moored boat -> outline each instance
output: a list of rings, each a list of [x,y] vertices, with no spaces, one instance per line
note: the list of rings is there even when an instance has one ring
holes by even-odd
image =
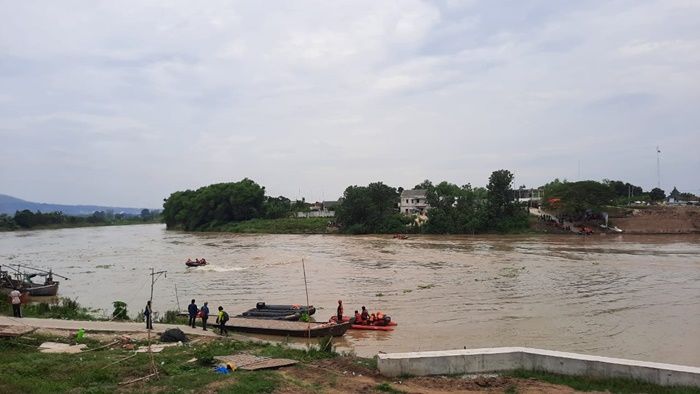
[[[301,317],[302,313],[297,311],[298,312],[292,312],[284,310],[278,311],[261,311],[256,309],[252,309],[242,313],[238,317],[253,319],[266,319],[277,320],[298,321]]]
[[[27,287],[26,290],[30,296],[56,296],[58,292],[59,282],[53,282],[53,283],[42,285],[35,284],[31,287]]]
[[[269,305],[264,302],[258,302],[255,309],[260,312],[265,312],[276,313],[280,314],[283,313],[290,314],[299,312],[304,313],[308,313],[310,316],[314,314],[316,310],[314,306],[312,305],[309,306],[297,304],[283,305]],[[252,309],[249,311],[253,311]]]
[[[0,270],[0,288],[8,290],[8,292],[15,288],[21,292],[26,293],[31,296],[56,296],[58,292],[59,282],[53,280],[53,273],[51,270],[47,271],[29,267],[25,267],[25,268],[43,272],[43,274],[31,273],[32,274],[22,273],[17,268],[18,276],[23,276],[23,280],[12,278],[8,271],[4,271]],[[44,283],[35,283],[30,280],[37,276],[45,276]]]
[[[351,326],[350,322],[339,323],[341,324],[331,322],[323,323],[313,323],[275,320],[261,319],[250,319],[234,317],[229,320],[226,326],[231,330],[236,331],[250,333],[296,337],[308,337],[343,336]]]

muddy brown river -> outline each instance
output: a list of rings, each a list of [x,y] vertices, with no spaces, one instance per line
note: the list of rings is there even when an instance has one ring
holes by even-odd
[[[277,304],[306,303],[301,259],[305,261],[310,302],[319,308],[314,318],[324,320],[334,313],[337,300],[343,299],[347,315],[364,304],[371,310],[382,310],[400,324],[393,332],[351,331],[336,344],[365,356],[383,352],[415,351],[505,346],[524,346],[626,358],[700,366],[700,236],[523,236],[415,237],[399,241],[386,236],[192,234],[166,231],[163,225],[126,226],[0,233],[0,261],[4,264],[26,264],[51,269],[71,279],[62,281],[59,295],[78,299],[81,304],[111,313],[113,300],[126,301],[132,317],[143,307],[150,293],[150,266],[168,273],[155,284],[154,309],[162,313],[168,309],[185,308],[191,298],[225,308],[233,315],[253,307],[258,300]],[[185,268],[186,258],[206,257],[210,265],[198,268]]]

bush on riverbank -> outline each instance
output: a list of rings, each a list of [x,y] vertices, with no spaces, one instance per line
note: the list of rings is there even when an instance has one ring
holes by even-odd
[[[27,230],[53,229],[86,227],[139,224],[156,223],[160,223],[161,219],[159,214],[153,214],[145,209],[141,216],[118,214],[114,214],[109,212],[97,211],[88,216],[77,216],[65,215],[61,212],[51,212],[43,213],[39,211],[33,212],[29,210],[16,211],[15,216],[10,216],[6,214],[0,214],[0,231]]]
[[[283,219],[255,219],[241,222],[231,223],[210,229],[213,231],[220,231],[238,233],[257,233],[280,234],[322,234],[328,232],[329,218],[285,218]]]
[[[24,317],[50,318],[55,319],[80,320],[97,320],[91,313],[89,309],[81,306],[77,301],[66,297],[62,297],[54,303],[45,303],[47,302],[23,304],[21,310]],[[12,306],[4,296],[0,302],[0,309],[4,315],[12,316]]]

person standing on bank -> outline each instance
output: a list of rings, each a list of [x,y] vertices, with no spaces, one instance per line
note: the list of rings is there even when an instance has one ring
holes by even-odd
[[[152,311],[151,302],[152,301],[148,300],[146,306],[144,310],[144,315],[146,319],[146,328],[149,329],[153,329],[152,322]]]
[[[191,302],[188,307],[189,319],[189,323],[187,324],[193,328],[195,328],[195,323],[198,311],[198,307],[195,303],[195,299],[192,299]]]
[[[14,317],[21,318],[21,294],[16,287],[10,293],[9,295],[11,299],[13,314]]]
[[[222,335],[227,335],[226,323],[229,319],[229,317],[228,313],[224,311],[222,306],[218,306],[218,313],[217,317],[216,322],[219,326],[221,336]]]
[[[204,302],[204,303],[200,311],[202,320],[203,330],[207,331],[207,321],[209,314],[208,302]]]

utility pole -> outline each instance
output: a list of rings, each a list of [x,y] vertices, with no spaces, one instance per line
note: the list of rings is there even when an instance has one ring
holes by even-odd
[[[153,267],[150,272],[151,280],[150,296],[149,300],[151,307],[151,320],[153,317],[153,295],[154,285],[157,279],[163,274],[167,279],[167,271],[161,271],[155,272]],[[149,325],[148,332],[148,352],[150,356],[151,362],[151,368],[152,376],[158,377],[158,370],[156,366],[153,354],[151,348],[151,329]]]
[[[164,274],[167,279],[167,271],[162,271],[154,272],[154,268],[151,268],[151,275],[150,273],[151,279],[150,297],[149,300],[151,301],[151,305],[153,300],[153,295],[154,285],[157,280],[160,276],[160,275]]]
[[[631,185],[629,185],[628,188],[628,206],[631,202]]]
[[[656,148],[657,154],[657,186],[660,190],[660,154],[661,152],[659,147],[658,144]]]

